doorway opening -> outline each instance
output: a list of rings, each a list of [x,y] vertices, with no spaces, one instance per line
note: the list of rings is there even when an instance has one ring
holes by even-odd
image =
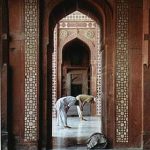
[[[72,96],[76,96],[80,94],[81,92],[82,94],[82,84],[71,84],[71,94]]]
[[[52,129],[53,143],[53,147],[58,147],[67,146],[72,143],[74,145],[75,143],[80,145],[85,144],[85,140],[94,132],[102,132],[102,122],[101,118],[102,102],[102,57],[102,53],[100,43],[100,28],[98,24],[92,19],[79,11],[76,11],[60,20],[56,26],[54,30],[54,51],[52,57],[52,64],[53,68],[52,81],[53,85],[52,86],[52,104],[53,110],[52,108],[53,125]],[[97,97],[96,103],[91,105],[89,104],[85,105],[83,115],[87,117],[89,127],[88,125],[85,129],[87,122],[80,122],[78,117],[77,110],[76,106],[71,107],[68,112],[68,125],[69,123],[74,127],[69,131],[65,131],[60,127],[56,127],[56,112],[54,106],[58,98],[65,96],[76,96],[79,94],[85,94],[92,95]],[[68,139],[73,141],[71,143],[67,143]],[[87,134],[82,134],[85,132]]]
[[[78,39],[74,39],[65,45],[62,52],[63,53],[62,60],[62,77],[63,79],[61,96],[70,96],[68,95],[76,96],[80,94],[90,94],[90,81],[88,81],[88,77],[90,74],[90,61],[89,63],[90,56],[89,52],[90,52],[89,48],[85,43]]]

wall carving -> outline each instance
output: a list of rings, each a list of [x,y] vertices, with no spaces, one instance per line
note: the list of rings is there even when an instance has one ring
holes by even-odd
[[[128,77],[129,72],[128,61],[128,0],[117,0],[117,15],[116,30],[117,35],[116,36],[117,40],[116,45],[116,142],[120,143],[118,142],[124,143],[128,142],[128,88],[129,90],[128,85],[129,80]]]
[[[61,30],[60,33],[60,39],[63,39],[67,37],[68,35],[68,31],[66,30]]]
[[[37,98],[38,100],[37,93],[37,63],[38,43],[38,10],[38,0],[25,0],[25,25],[25,123],[24,140],[27,141],[36,141],[37,139]]]
[[[85,32],[85,37],[89,39],[93,39],[95,35],[94,31],[89,30]]]

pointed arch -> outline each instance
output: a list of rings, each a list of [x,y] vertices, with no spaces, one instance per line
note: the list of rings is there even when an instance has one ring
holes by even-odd
[[[91,55],[91,50],[95,48],[94,42],[93,44],[90,40],[89,40],[84,37],[85,36],[79,35],[71,35],[67,37],[63,43],[62,42],[59,48],[60,54],[59,59],[62,60],[61,57],[62,59],[62,54],[63,48],[66,44],[74,40],[74,39],[78,39],[83,42],[83,43],[87,45],[88,48],[89,46],[90,52]],[[91,56],[92,58],[92,55]]]
[[[111,125],[115,126],[115,121],[114,116],[116,116],[112,113],[109,112],[114,112],[114,97],[113,93],[114,89],[114,81],[110,80],[110,76],[115,73],[114,72],[114,52],[113,54],[114,48],[114,44],[112,36],[113,27],[113,21],[112,23],[113,14],[112,10],[110,6],[106,1],[106,0],[97,1],[79,0],[70,0],[68,1],[64,0],[50,1],[46,0],[48,1],[44,4],[45,9],[43,13],[44,15],[42,19],[43,20],[42,33],[43,38],[42,41],[42,51],[43,55],[42,60],[42,64],[43,70],[42,68],[43,80],[43,99],[45,99],[43,106],[47,106],[43,109],[48,113],[46,113],[45,122],[43,122],[45,129],[48,129],[45,132],[49,133],[49,137],[51,133],[50,126],[50,121],[51,111],[48,109],[51,109],[51,105],[50,103],[52,100],[52,90],[48,88],[52,85],[52,80],[51,76],[52,72],[52,53],[54,48],[53,41],[53,34],[55,25],[57,24],[59,20],[71,13],[77,10],[85,14],[86,14],[95,21],[101,26],[101,37],[100,41],[103,45],[103,50],[107,51],[106,56],[104,54],[105,65],[106,63],[108,67],[103,67],[105,68],[105,72],[104,72],[106,80],[105,89],[106,92],[105,95],[111,91],[111,96],[109,96],[107,100],[109,104],[105,105],[105,106],[109,105],[109,111],[106,118],[104,120],[105,127],[104,131],[107,136],[108,136],[111,143],[113,143],[115,135],[114,134],[114,128],[111,128],[109,123],[107,122],[112,122]],[[94,47],[93,43],[88,43],[89,47]],[[86,40],[82,36],[81,40],[85,42]],[[73,36],[72,39],[77,37],[78,36]],[[107,108],[105,108],[106,113],[107,112]],[[62,49],[63,44],[60,48]]]

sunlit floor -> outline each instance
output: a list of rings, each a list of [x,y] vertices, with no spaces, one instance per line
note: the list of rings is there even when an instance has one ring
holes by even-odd
[[[72,126],[71,127],[70,129],[66,128],[65,129],[62,127],[56,126],[56,118],[53,118],[53,126],[52,130],[53,142],[53,150],[85,150],[86,148],[86,142],[90,135],[96,132],[101,132],[101,124],[100,117],[84,117],[88,120],[86,121],[80,121],[78,117],[68,117],[68,126]]]

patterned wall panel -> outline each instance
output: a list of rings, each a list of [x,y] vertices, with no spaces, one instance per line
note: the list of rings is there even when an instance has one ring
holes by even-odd
[[[116,33],[116,39],[117,37],[116,46],[116,142],[120,143],[118,142],[124,143],[128,142],[128,79],[129,70],[128,65],[128,0],[117,0],[117,14]]]
[[[56,116],[56,112],[55,105],[57,98],[57,24],[54,30],[54,50],[52,56],[52,110],[53,108],[52,112],[52,116],[55,117]]]
[[[37,140],[37,63],[38,43],[38,0],[25,0],[25,128],[24,137],[25,141],[33,141]]]
[[[97,24],[97,49],[98,53],[97,58],[98,62],[97,60],[97,94],[96,105],[96,109],[97,115],[100,115],[101,117],[102,111],[102,56],[101,49],[100,34],[101,36],[100,29],[100,28]]]

